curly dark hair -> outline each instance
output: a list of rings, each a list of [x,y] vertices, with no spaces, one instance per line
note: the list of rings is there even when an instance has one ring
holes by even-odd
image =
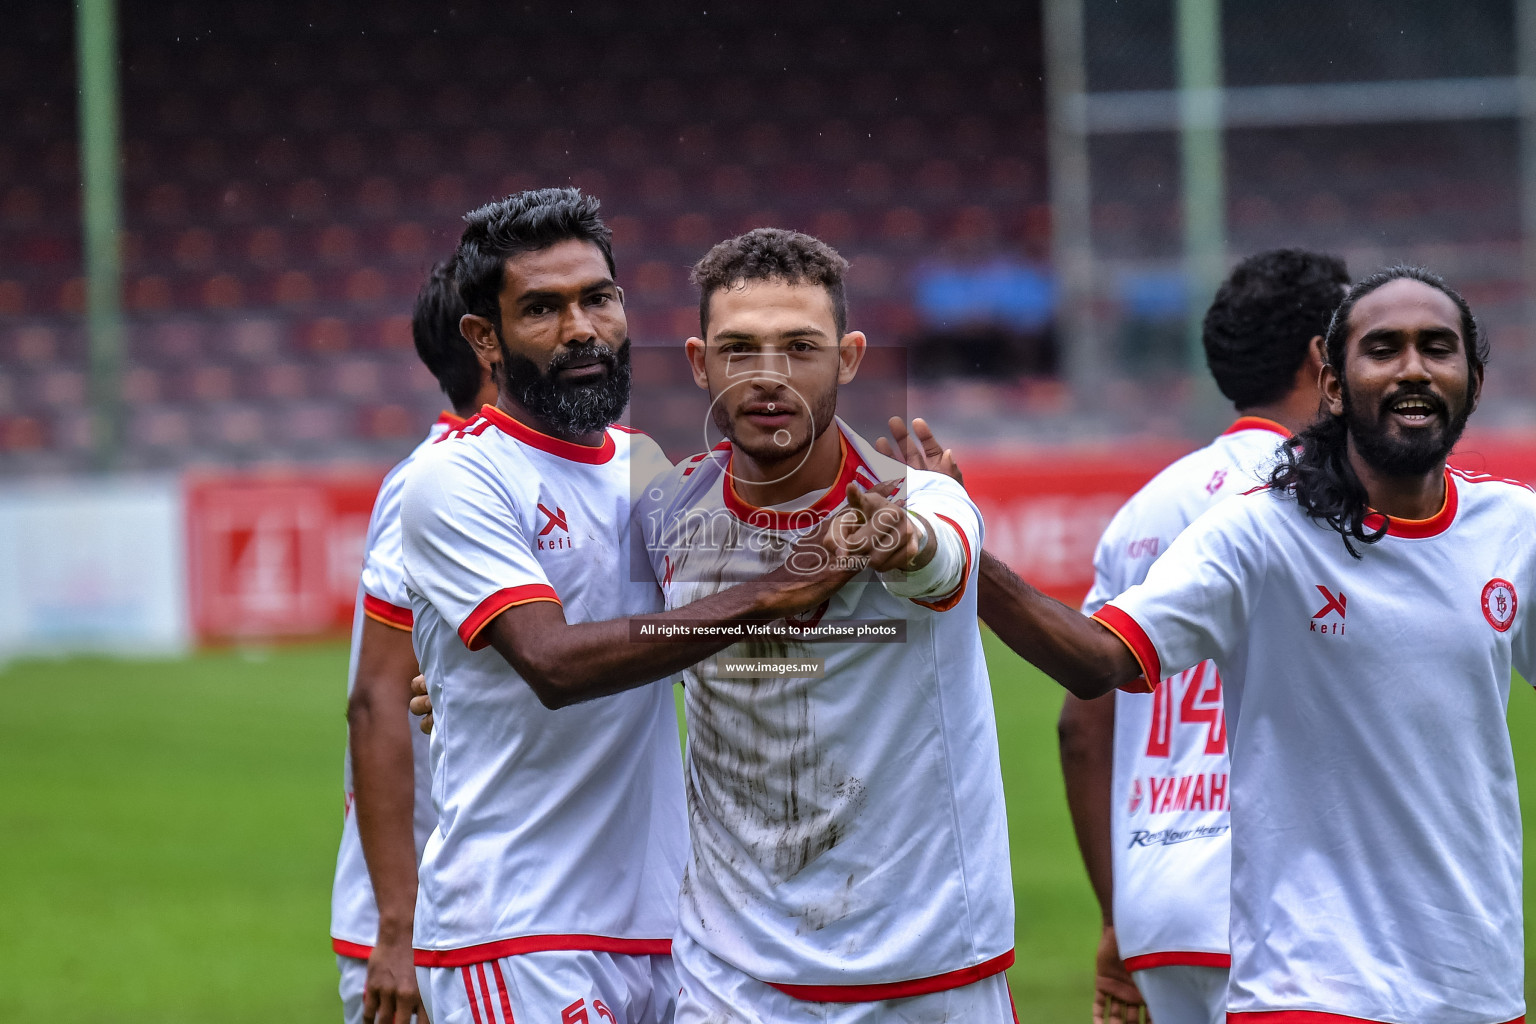
[[[1326,416],[1282,444],[1282,459],[1271,474],[1267,485],[1276,492],[1292,492],[1307,515],[1338,532],[1351,556],[1361,557],[1353,542],[1369,544],[1379,541],[1388,532],[1385,520],[1374,526],[1366,524],[1370,513],[1367,490],[1348,461],[1348,426],[1345,416]],[[1352,311],[1360,299],[1392,281],[1407,279],[1418,281],[1445,294],[1458,307],[1461,333],[1467,356],[1469,379],[1483,368],[1489,358],[1489,344],[1466,300],[1439,276],[1423,268],[1398,265],[1373,274],[1353,286],[1335,312],[1324,335],[1327,361],[1343,381],[1345,352]]]
[[[466,225],[455,254],[456,273],[459,289],[469,313],[489,319],[500,329],[499,296],[505,282],[506,259],[521,253],[541,250],[570,239],[590,242],[601,250],[611,275],[616,273],[611,241],[612,233],[599,216],[600,201],[574,187],[535,189],[517,193],[469,212],[464,218]]]
[[[795,231],[773,228],[759,228],[716,244],[692,268],[690,279],[700,290],[700,335],[707,335],[709,305],[713,292],[749,281],[780,281],[792,284],[817,284],[826,288],[831,302],[838,338],[847,332],[847,303],[844,279],[849,263],[837,251],[817,238]]]
[[[1290,390],[1312,339],[1326,332],[1332,314],[1349,287],[1349,274],[1342,258],[1300,249],[1278,249],[1255,254],[1241,261],[1219,288],[1203,320],[1202,337],[1208,364],[1222,394],[1241,410],[1280,401]]]
[[[460,332],[460,320],[467,311],[457,288],[452,261],[441,261],[434,265],[418,294],[412,314],[412,336],[418,355],[434,376],[456,412],[463,416],[474,412],[472,405],[481,385],[482,377],[479,360]]]

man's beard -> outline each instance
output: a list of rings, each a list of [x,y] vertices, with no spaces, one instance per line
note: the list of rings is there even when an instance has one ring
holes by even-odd
[[[1343,387],[1344,415],[1348,432],[1361,459],[1374,470],[1387,476],[1419,476],[1431,472],[1444,463],[1461,436],[1472,411],[1470,374],[1467,393],[1459,410],[1453,416],[1443,401],[1426,386],[1410,385],[1397,388],[1382,401],[1373,419],[1369,419],[1353,404],[1347,383]],[[1386,427],[1391,405],[1409,395],[1419,396],[1427,400],[1443,418],[1441,425],[1412,430],[1404,436],[1394,436]]]
[[[604,344],[590,342],[562,348],[543,373],[530,359],[510,352],[505,343],[501,341],[503,386],[508,394],[558,435],[579,436],[603,429],[617,420],[629,402],[632,378],[630,356],[630,341],[626,338],[615,351]],[[602,379],[589,383],[563,384],[557,374],[573,363],[597,359],[608,371]]]
[[[736,435],[732,416],[725,401],[712,401],[711,416],[716,428],[739,450],[761,465],[770,465],[804,457],[807,450],[822,433],[830,427],[836,415],[837,389],[835,384],[829,391],[820,396],[810,411],[811,425],[807,434],[797,443],[779,445],[770,437],[746,443]]]

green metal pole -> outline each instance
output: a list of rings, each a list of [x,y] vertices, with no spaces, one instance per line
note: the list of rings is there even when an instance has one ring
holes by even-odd
[[[1094,320],[1094,273],[1091,228],[1091,186],[1088,142],[1081,110],[1086,88],[1083,0],[1045,0],[1042,10],[1045,46],[1052,241],[1052,258],[1059,284],[1058,320],[1062,362],[1079,412],[1092,412],[1101,407],[1106,368]]]
[[[1177,50],[1182,128],[1181,143],[1186,272],[1189,283],[1190,316],[1187,338],[1187,364],[1195,381],[1207,381],[1201,334],[1202,316],[1225,272],[1225,197],[1222,135],[1222,79],[1219,0],[1176,0]]]
[[[82,202],[94,457],[98,469],[114,466],[121,443],[120,383],[123,360],[123,328],[120,304],[121,295],[119,137],[115,0],[77,0],[77,60],[80,101],[80,164],[82,172]]]

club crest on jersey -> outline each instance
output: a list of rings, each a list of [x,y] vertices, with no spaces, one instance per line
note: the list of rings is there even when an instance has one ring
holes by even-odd
[[[1493,628],[1500,632],[1507,632],[1512,625],[1518,606],[1518,598],[1513,584],[1503,578],[1492,578],[1483,588],[1481,598],[1482,611],[1486,619]]]
[[[573,542],[569,535],[566,511],[557,506],[552,510],[541,502],[536,507],[546,520],[538,535],[537,542],[538,550],[558,550],[573,548]]]
[[[1345,623],[1347,604],[1347,596],[1341,591],[1335,593],[1319,583],[1315,588],[1325,599],[1327,603],[1313,615],[1309,625],[1309,631],[1332,635],[1342,635],[1345,631]],[[1336,614],[1336,619],[1330,618]]]

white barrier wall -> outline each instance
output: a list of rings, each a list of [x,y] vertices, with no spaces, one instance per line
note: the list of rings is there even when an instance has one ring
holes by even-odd
[[[187,651],[192,641],[188,608],[182,487],[176,478],[133,479],[88,478],[54,482],[0,484],[0,657],[92,651],[129,654],[172,654]]]

